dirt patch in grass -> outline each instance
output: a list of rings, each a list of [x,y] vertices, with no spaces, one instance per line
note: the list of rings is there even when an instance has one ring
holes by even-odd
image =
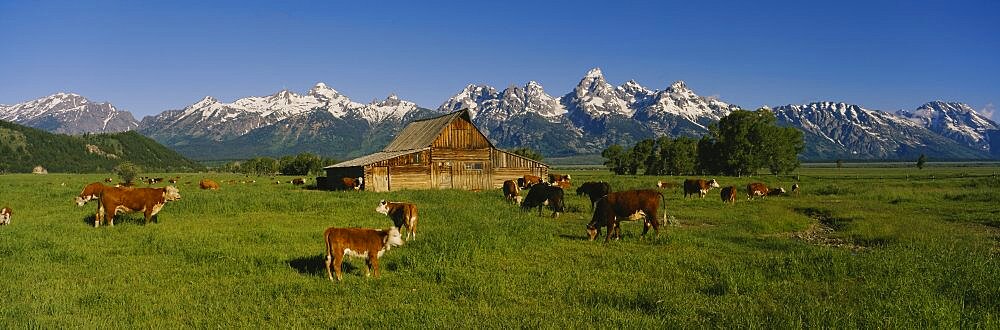
[[[809,227],[802,231],[787,233],[788,236],[797,239],[816,245],[846,249],[854,251],[861,251],[867,248],[834,236],[835,231],[844,229],[852,220],[850,219],[834,217],[831,211],[823,209],[811,208],[799,208],[794,210],[811,218],[815,221]]]

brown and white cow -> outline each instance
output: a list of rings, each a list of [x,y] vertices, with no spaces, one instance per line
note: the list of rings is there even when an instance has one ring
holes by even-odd
[[[542,182],[541,177],[536,176],[532,175],[525,175],[521,178],[517,178],[518,186],[523,189],[529,189],[534,185]]]
[[[113,178],[112,178],[108,177],[110,178],[105,178],[104,181],[105,183],[109,183],[113,182]]]
[[[220,189],[220,187],[218,183],[210,179],[205,178],[207,179],[202,179],[199,183],[199,185],[200,189],[207,190],[216,190]]]
[[[99,182],[94,182],[87,185],[75,199],[75,202],[80,208],[92,200],[98,201],[97,209],[95,215],[95,222],[100,220],[104,215],[104,209],[100,202],[100,196],[105,190],[112,189],[132,189],[128,187],[116,185],[117,186],[107,186]]]
[[[292,180],[291,183],[295,185],[302,185],[306,183],[306,179],[302,178],[296,178]]]
[[[542,209],[543,205],[548,205],[553,211],[552,217],[557,218],[563,212],[565,212],[564,195],[563,189],[559,187],[550,185],[544,182],[534,185],[525,197],[521,205],[522,210],[528,210],[537,207],[541,217],[542,213]]]
[[[608,231],[605,242],[607,242],[613,234],[620,239],[620,232],[619,221],[632,218],[637,213],[642,212],[644,225],[642,234],[643,238],[651,226],[658,236],[660,224],[666,224],[665,198],[661,192],[654,190],[629,190],[631,191],[614,192],[597,201],[591,222],[587,226],[588,238],[593,241],[600,233],[600,227],[606,227]],[[658,210],[663,206],[663,217],[662,221],[658,219]]]
[[[760,196],[761,198],[768,196],[769,190],[766,184],[758,182],[748,183],[747,187],[747,192],[748,200],[750,200],[754,197]]]
[[[735,186],[726,186],[728,187],[724,187],[721,189],[721,193],[720,195],[723,202],[735,203],[736,196],[737,194],[737,190]]]
[[[9,207],[5,207],[1,209],[0,210],[0,225],[6,225],[10,224],[11,221],[12,211]]]
[[[570,181],[571,179],[570,175],[566,174],[568,175],[555,174],[550,173],[548,176],[549,184],[554,183],[566,181]]]
[[[520,195],[520,189],[517,184],[514,180],[507,180],[503,182],[502,191],[505,198],[509,203],[520,204],[523,198]]]
[[[708,191],[712,188],[716,188],[720,187],[718,183],[715,179],[708,180],[698,179],[686,179],[684,182],[684,196],[685,198],[691,195],[698,194],[700,198],[704,198]]]
[[[797,195],[800,187],[798,183],[793,183],[791,187],[791,193]]]
[[[587,195],[591,202],[591,206],[592,210],[598,200],[611,192],[611,188],[609,183],[601,181],[603,182],[586,182],[578,188],[577,187],[576,193],[578,196],[583,195]]]
[[[406,240],[415,239],[418,220],[417,206],[411,203],[397,202],[388,202],[384,200],[381,200],[378,207],[374,210],[379,213],[389,216],[395,227],[401,229],[406,226],[407,234]]]
[[[676,188],[677,184],[673,182],[658,180],[656,184],[656,187],[660,189],[671,189]]]
[[[362,186],[364,181],[364,177],[351,178],[349,177],[342,177],[341,180],[342,189],[350,190],[351,189],[356,190],[360,190]]]
[[[784,188],[780,187],[776,188],[772,188],[771,190],[770,188],[767,194],[769,196],[777,196],[781,195],[786,194],[786,190]]]
[[[342,228],[329,227],[323,233],[326,244],[326,253],[325,264],[329,279],[333,282],[333,275],[330,270],[332,264],[338,281],[342,280],[342,263],[345,256],[357,257],[366,259],[366,277],[371,271],[375,277],[379,276],[378,259],[387,251],[396,246],[401,246],[403,242],[399,231],[395,226],[388,229]]]
[[[564,190],[569,190],[572,186],[571,182],[569,181],[564,181],[558,181],[552,184],[559,187],[563,189]]]
[[[101,206],[105,212],[105,220],[110,226],[114,225],[114,217],[119,211],[128,212],[143,212],[146,224],[162,209],[167,202],[179,200],[181,197],[177,188],[173,186],[169,186],[162,188],[142,188],[120,189],[106,189],[101,193],[100,200]],[[95,220],[95,228],[100,225],[100,217]]]

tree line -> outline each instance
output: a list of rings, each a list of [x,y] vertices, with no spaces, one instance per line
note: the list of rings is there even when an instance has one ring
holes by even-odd
[[[763,108],[756,111],[737,110],[724,117],[719,122],[708,125],[709,133],[700,139],[687,137],[650,139],[641,140],[629,149],[615,144],[602,151],[602,155],[606,160],[604,165],[615,174],[639,174],[640,170],[646,175],[691,175],[696,174],[740,176],[757,174],[759,169],[766,168],[773,174],[784,174],[792,172],[801,164],[797,156],[804,148],[803,132],[795,128],[777,126],[774,114],[769,109]]]
[[[225,172],[240,173],[250,175],[264,176],[280,174],[285,175],[322,175],[324,167],[338,163],[335,159],[322,157],[308,152],[304,152],[294,156],[288,155],[280,158],[262,157],[258,157],[245,160],[229,162],[217,168],[217,170]]]

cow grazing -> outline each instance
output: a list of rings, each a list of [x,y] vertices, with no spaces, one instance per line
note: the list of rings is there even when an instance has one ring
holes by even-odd
[[[591,202],[592,209],[598,200],[611,192],[611,188],[609,183],[605,182],[586,182],[578,188],[577,187],[576,193],[578,196],[583,195],[587,195]]]
[[[130,212],[143,212],[146,224],[161,210],[166,203],[172,201],[179,200],[181,197],[177,188],[173,186],[168,186],[163,188],[143,188],[121,189],[106,189],[101,193],[100,200],[101,206],[104,211],[105,220],[110,226],[114,225],[114,217],[119,211]],[[95,227],[99,227],[101,219],[99,217],[95,219]]]
[[[220,189],[220,187],[218,183],[210,179],[202,179],[199,183],[199,187],[204,190],[216,190]]]
[[[770,196],[777,196],[782,195],[786,193],[786,191],[784,188],[780,187],[777,188],[769,189],[767,195]]]
[[[341,180],[342,189],[349,190],[351,189],[356,190],[360,190],[362,186],[364,181],[364,177],[351,178],[349,177],[342,177]]]
[[[561,212],[564,212],[564,192],[562,188],[556,186],[552,186],[546,183],[540,183],[533,186],[529,192],[525,197],[521,205],[522,210],[528,210],[537,207],[541,216],[542,212],[542,205],[548,205],[553,211],[553,218],[557,218]]]
[[[407,230],[407,240],[415,239],[418,219],[417,206],[411,203],[395,202],[388,202],[384,200],[381,200],[378,207],[374,210],[379,213],[389,216],[395,227],[401,229],[405,226]]]
[[[758,182],[754,182],[747,185],[747,190],[748,200],[750,200],[757,196],[765,197],[768,195],[769,191],[768,187],[763,183]]]
[[[113,179],[111,178],[105,178],[104,181],[105,183],[109,183],[113,182]]]
[[[403,242],[399,230],[395,227],[387,229],[343,228],[330,227],[323,232],[326,244],[326,255],[325,264],[329,279],[333,282],[333,275],[330,270],[332,264],[338,281],[342,280],[342,263],[345,256],[359,257],[366,259],[366,276],[373,272],[375,277],[379,277],[378,259],[393,246],[401,246]]]
[[[540,177],[532,175],[525,175],[521,178],[517,178],[518,186],[523,189],[529,189],[534,185],[542,182]]]
[[[720,187],[718,183],[715,179],[708,180],[698,179],[686,179],[684,182],[684,198],[688,197],[690,195],[698,194],[700,198],[704,198],[708,191],[712,188],[716,188]]]
[[[593,241],[600,233],[600,227],[606,227],[608,231],[605,242],[613,235],[620,239],[619,219],[629,219],[641,211],[644,216],[644,228],[642,234],[643,238],[651,226],[658,236],[658,229],[662,222],[658,218],[658,209],[663,207],[663,218],[662,223],[666,223],[665,198],[661,192],[654,190],[631,190],[620,192],[613,192],[600,199],[596,204],[592,220],[587,226],[588,238]]]
[[[94,182],[87,185],[75,199],[75,203],[79,206],[84,206],[88,201],[99,199],[101,193],[108,187],[103,184],[99,182]]]
[[[511,203],[518,204],[522,203],[522,198],[520,195],[520,189],[515,181],[511,180],[507,180],[503,182],[502,191],[506,200]]]
[[[670,189],[674,188],[678,185],[677,184],[673,182],[658,180],[656,184],[656,187],[660,189]]]
[[[306,183],[304,178],[296,178],[292,180],[291,183],[295,185],[302,185]]]
[[[567,182],[571,180],[570,175],[552,174],[548,174],[548,177],[549,183],[555,183],[559,182],[568,181]]]
[[[9,207],[5,207],[1,209],[0,210],[0,225],[6,225],[10,224],[11,221],[12,211]]]
[[[798,194],[799,190],[800,187],[798,183],[793,183],[791,187],[791,193],[794,194]]]
[[[721,198],[723,202],[735,203],[736,196],[737,194],[737,190],[735,186],[726,186],[728,187],[723,187],[721,190]]]
[[[572,186],[571,182],[569,181],[558,181],[553,184],[563,189],[564,190],[569,190]]]

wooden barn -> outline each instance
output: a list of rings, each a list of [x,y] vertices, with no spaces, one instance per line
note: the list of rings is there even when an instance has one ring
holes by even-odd
[[[500,188],[505,180],[511,180],[527,175],[546,177],[549,167],[543,163],[498,149],[475,126],[467,109],[444,115],[412,122],[382,151],[326,167],[325,189],[340,189],[340,179],[346,177],[353,178],[364,177],[362,189],[370,191],[392,191],[404,189],[457,189],[477,191]]]

